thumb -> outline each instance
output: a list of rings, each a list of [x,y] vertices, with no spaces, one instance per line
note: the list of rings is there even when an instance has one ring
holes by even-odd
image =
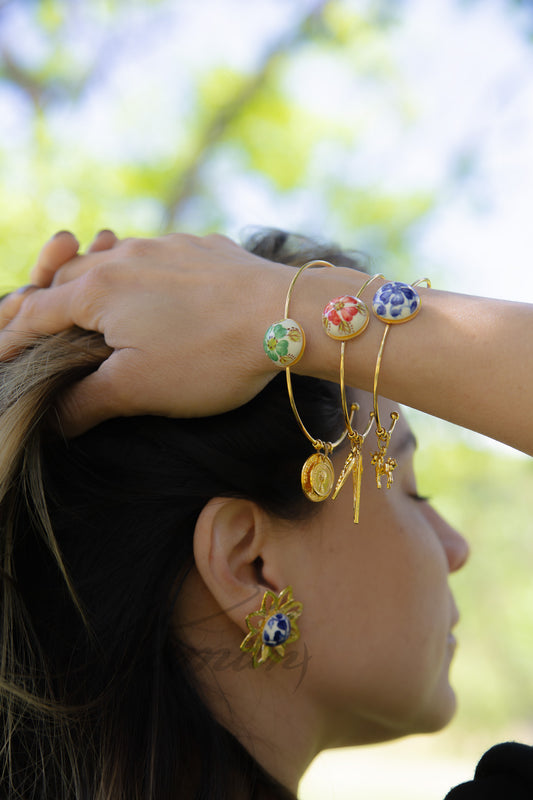
[[[114,382],[109,374],[109,362],[112,356],[101,365],[97,370],[73,385],[60,395],[54,407],[60,429],[67,438],[73,438],[82,434],[99,424],[114,417],[125,415],[124,403],[119,406],[114,387]]]

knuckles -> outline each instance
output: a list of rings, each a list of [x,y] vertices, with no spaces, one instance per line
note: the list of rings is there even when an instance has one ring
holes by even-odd
[[[128,272],[128,264],[117,259],[94,266],[82,276],[83,287],[83,291],[89,298],[95,295],[108,294],[119,284],[123,281]]]
[[[19,302],[19,306],[16,315],[20,315],[27,318],[27,317],[31,318],[35,313],[38,308],[40,301],[40,296],[44,289],[37,288],[34,290],[24,294]]]
[[[113,250],[115,254],[128,258],[143,257],[147,255],[153,254],[156,244],[156,240],[145,238],[128,238],[121,240],[120,244]]]
[[[223,234],[216,233],[212,233],[203,237],[203,242],[210,246],[218,247],[231,245],[235,247],[236,243],[231,239]]]

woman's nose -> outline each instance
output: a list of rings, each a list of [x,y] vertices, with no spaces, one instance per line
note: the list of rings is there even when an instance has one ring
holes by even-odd
[[[456,572],[464,566],[469,557],[470,552],[470,548],[468,543],[463,536],[456,531],[453,527],[446,523],[447,531],[440,537],[447,556],[450,572]]]
[[[462,568],[468,559],[470,552],[470,548],[464,537],[433,509],[431,509],[434,516],[433,522],[434,526],[447,558],[450,572],[455,572]]]

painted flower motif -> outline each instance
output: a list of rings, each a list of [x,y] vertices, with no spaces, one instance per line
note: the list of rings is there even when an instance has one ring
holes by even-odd
[[[358,298],[348,295],[335,298],[328,303],[324,309],[322,316],[323,325],[327,333],[333,338],[340,339],[351,338],[358,333],[363,331],[366,326],[368,319],[368,310],[364,302]]]
[[[324,316],[336,326],[342,327],[345,323],[349,323],[359,311],[357,307],[353,302],[354,298],[347,296],[343,296],[333,300],[325,307]]]
[[[373,308],[377,316],[387,321],[394,321],[407,320],[413,317],[417,312],[420,306],[420,298],[417,292],[410,285],[397,281],[384,284],[376,293],[373,303]]]
[[[277,324],[270,329],[269,332],[265,338],[264,347],[266,353],[273,361],[277,361],[282,357],[287,355],[289,347],[287,339],[285,338],[287,334],[287,329],[280,324]]]
[[[303,333],[299,325],[292,320],[286,319],[274,324],[270,326],[265,335],[263,343],[265,353],[269,358],[279,366],[287,366],[295,362],[301,355],[303,351],[304,340]]]
[[[302,603],[294,600],[292,596],[292,587],[289,586],[277,595],[271,591],[265,592],[260,610],[247,615],[246,620],[249,632],[239,647],[244,652],[251,652],[254,668],[267,662],[269,658],[277,662],[284,658],[286,645],[298,639],[300,635],[296,621],[301,614],[303,609]]]

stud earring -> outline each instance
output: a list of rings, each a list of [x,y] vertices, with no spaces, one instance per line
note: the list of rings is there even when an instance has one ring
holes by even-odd
[[[285,647],[299,638],[300,634],[296,621],[302,613],[303,603],[294,600],[292,594],[292,587],[288,586],[277,595],[269,590],[265,591],[260,610],[247,615],[245,619],[249,632],[240,645],[241,651],[251,653],[254,668],[266,663],[270,657],[275,663],[281,661],[285,655]]]

